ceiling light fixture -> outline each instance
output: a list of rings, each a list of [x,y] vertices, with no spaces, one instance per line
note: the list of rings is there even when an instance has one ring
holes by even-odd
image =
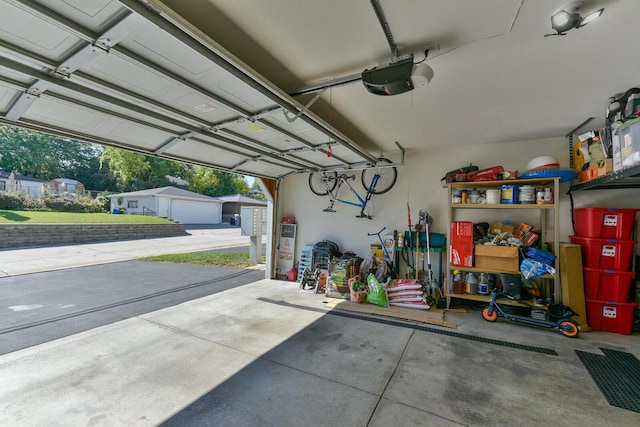
[[[551,23],[552,29],[556,31],[556,33],[549,33],[544,36],[566,35],[566,32],[574,28],[580,28],[597,19],[603,12],[604,8],[595,11],[582,18],[578,11],[582,7],[583,3],[582,1],[573,1],[555,12],[551,17]]]

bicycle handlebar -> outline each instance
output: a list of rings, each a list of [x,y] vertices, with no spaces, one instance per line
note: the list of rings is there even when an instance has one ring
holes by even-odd
[[[382,228],[379,232],[375,233],[367,233],[368,236],[373,236],[378,235],[379,237],[380,233],[382,233],[385,229],[386,231],[386,226]]]

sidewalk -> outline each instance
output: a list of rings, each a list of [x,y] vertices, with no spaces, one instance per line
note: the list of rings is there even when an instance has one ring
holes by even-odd
[[[186,227],[189,235],[185,236],[94,243],[40,247],[13,248],[0,250],[0,278],[2,277],[72,268],[132,260],[140,257],[171,253],[197,252],[224,248],[245,246],[249,245],[249,236],[241,236],[241,228],[231,226],[214,226],[208,227],[200,226]]]

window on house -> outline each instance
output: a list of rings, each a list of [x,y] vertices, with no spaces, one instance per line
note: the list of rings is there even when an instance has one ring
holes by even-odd
[[[131,200],[127,201],[127,208],[138,208],[138,201],[136,200]]]
[[[0,191],[6,191],[6,182],[4,181],[0,181]]]

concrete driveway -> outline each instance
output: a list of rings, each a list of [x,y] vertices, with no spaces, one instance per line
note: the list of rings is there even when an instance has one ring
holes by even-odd
[[[189,235],[163,238],[104,242],[75,245],[66,245],[42,247],[0,249],[0,277],[63,269],[131,260],[145,256],[170,253],[180,253],[204,251],[226,248],[241,247],[249,245],[249,237],[241,235],[240,227],[225,225],[217,226],[185,226]]]
[[[205,266],[147,262],[121,261],[142,256],[182,252],[207,251],[236,251],[249,252],[248,237],[242,236],[238,227],[222,226],[192,226],[187,228],[190,236],[109,242],[0,251],[2,258],[1,265],[6,275],[0,279],[0,354],[4,354],[80,332],[212,294],[241,285],[264,279],[264,265],[249,269],[233,269]]]
[[[4,354],[73,334],[200,298],[263,279],[265,269],[233,269],[207,266],[129,261],[0,278],[0,354]]]

